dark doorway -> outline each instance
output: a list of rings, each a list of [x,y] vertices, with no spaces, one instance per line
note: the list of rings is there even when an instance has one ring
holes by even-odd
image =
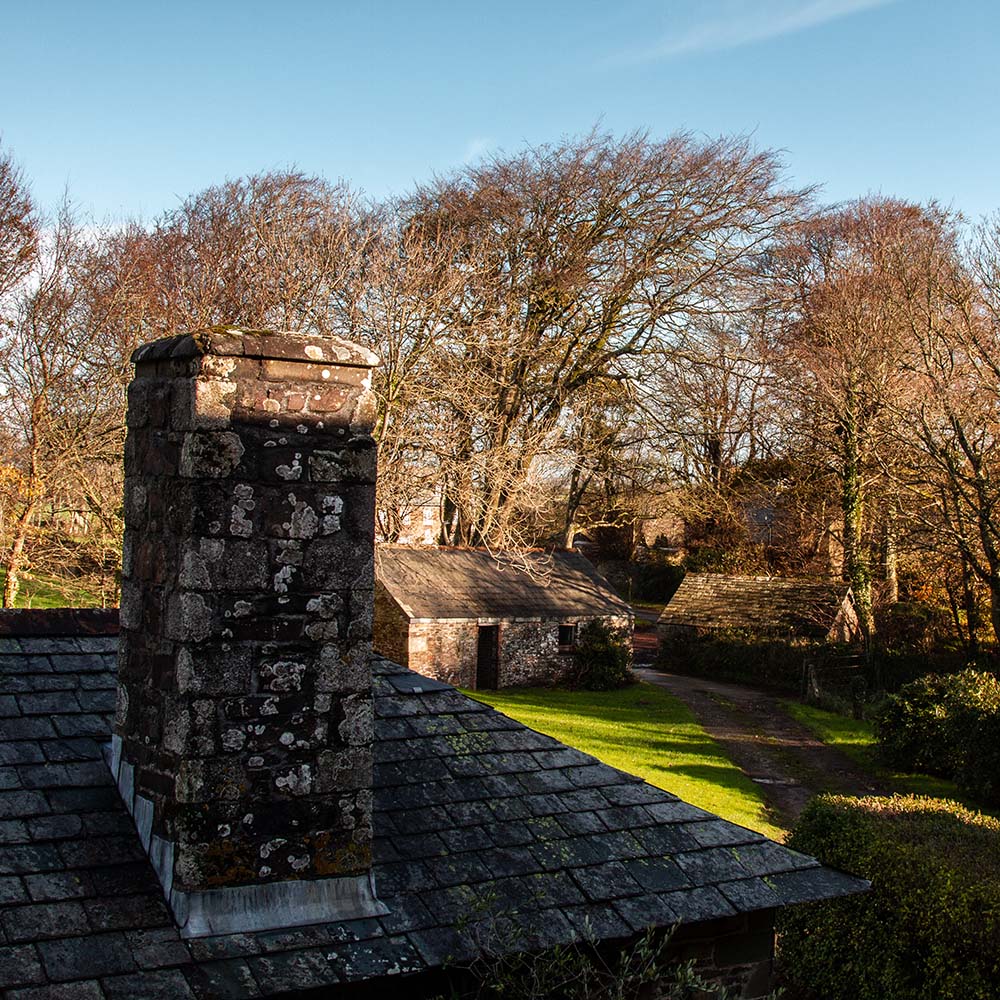
[[[479,625],[478,630],[478,641],[476,675],[476,689],[496,689],[498,685],[499,633],[499,625]]]

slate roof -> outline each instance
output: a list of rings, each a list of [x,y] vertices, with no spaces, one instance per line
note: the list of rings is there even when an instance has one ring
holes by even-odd
[[[632,614],[630,609],[586,558],[576,552],[560,551],[552,553],[532,552],[514,559],[498,558],[485,550],[425,547],[415,548],[385,545],[376,550],[376,576],[410,618],[457,619],[488,617],[539,617],[546,618]],[[518,560],[527,560],[528,573]]]
[[[845,583],[807,578],[781,578],[688,573],[662,613],[657,624],[691,626],[704,629],[747,628],[796,635],[822,637],[832,627],[843,603],[850,595],[850,587]]]
[[[7,637],[0,641],[0,986],[12,1000],[36,998],[255,997],[430,969],[469,957],[502,918],[514,929],[518,948],[570,941],[589,924],[601,938],[626,937],[649,926],[697,921],[857,891],[866,885],[708,813],[533,731],[444,685],[376,659],[375,873],[378,893],[391,912],[382,918],[182,941],[161,896],[160,888],[102,759],[115,698],[115,636]]]

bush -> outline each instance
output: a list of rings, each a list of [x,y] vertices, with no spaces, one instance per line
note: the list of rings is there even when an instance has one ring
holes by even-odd
[[[929,674],[900,688],[899,692],[888,697],[875,720],[875,729],[879,755],[886,763],[901,770],[918,771],[954,779],[966,790],[997,786],[998,752],[991,743],[1000,727],[1000,682],[992,674],[969,669],[952,675]]]
[[[574,667],[569,679],[570,686],[596,691],[617,689],[636,682],[632,670],[632,641],[628,629],[611,626],[603,621],[595,619],[586,623],[578,632],[574,654]]]
[[[787,844],[792,848],[816,856],[824,863],[872,880],[871,893],[788,909],[779,916],[780,961],[784,976],[812,996],[833,1000],[978,1000],[1000,997],[1000,822],[965,809],[956,803],[919,797],[863,798],[824,796],[812,801],[802,814]]]
[[[803,664],[806,658],[816,655],[816,644],[780,639],[732,629],[718,630],[689,638],[661,636],[658,664],[668,670],[693,676],[732,681],[798,695],[802,691]]]

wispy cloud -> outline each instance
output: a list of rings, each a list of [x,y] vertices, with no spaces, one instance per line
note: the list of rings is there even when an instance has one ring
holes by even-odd
[[[683,19],[683,9],[672,7],[672,14],[681,13],[677,27],[653,44],[621,53],[614,61],[620,63],[640,63],[705,52],[733,49],[813,28],[832,21],[891,3],[896,0],[730,0],[722,4],[713,4],[714,16],[707,18],[702,15]],[[698,3],[698,14],[705,12],[705,6]]]
[[[494,144],[491,139],[484,137],[475,137],[468,142],[462,157],[462,164],[468,165],[480,159],[490,148]]]

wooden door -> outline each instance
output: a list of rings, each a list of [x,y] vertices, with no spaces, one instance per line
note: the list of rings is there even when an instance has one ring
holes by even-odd
[[[499,625],[479,625],[478,630],[478,641],[476,675],[476,689],[496,689],[498,685],[499,649]]]

